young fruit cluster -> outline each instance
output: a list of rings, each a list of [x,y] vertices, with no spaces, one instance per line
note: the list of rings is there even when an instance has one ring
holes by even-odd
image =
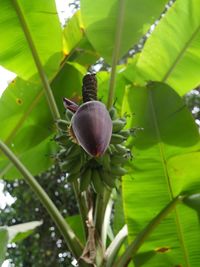
[[[106,186],[111,189],[116,186],[116,181],[127,172],[123,167],[126,162],[132,158],[130,150],[126,148],[125,143],[128,138],[133,132],[130,130],[124,130],[126,123],[126,116],[119,118],[117,114],[116,108],[112,107],[109,112],[113,125],[112,135],[109,147],[103,156],[99,157],[93,157],[86,153],[75,141],[69,132],[70,126],[70,122],[73,115],[72,111],[66,110],[66,120],[61,120],[57,121],[57,125],[61,132],[55,137],[55,141],[61,146],[61,150],[57,153],[56,157],[63,172],[67,174],[67,178],[70,183],[76,180],[80,180],[80,192],[85,191],[90,185],[96,193],[102,194],[105,185]]]

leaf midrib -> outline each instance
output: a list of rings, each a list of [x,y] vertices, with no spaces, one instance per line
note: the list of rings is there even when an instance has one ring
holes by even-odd
[[[147,89],[149,93],[149,98],[150,106],[152,114],[154,127],[155,127],[159,150],[163,168],[164,173],[166,180],[170,200],[173,200],[174,198],[173,192],[170,179],[168,173],[167,166],[166,162],[167,162],[165,155],[163,144],[160,133],[157,121],[156,111],[155,111],[153,103],[152,91],[151,89]],[[177,208],[174,209],[175,215],[175,222],[178,238],[179,236],[179,241],[181,245],[182,250],[185,261],[186,267],[190,267],[189,258],[185,244],[182,228],[180,223],[180,219],[177,210]]]
[[[168,78],[169,78],[171,74],[174,70],[176,66],[179,62],[181,60],[190,44],[194,39],[196,36],[200,31],[200,25],[198,25],[198,26],[193,33],[189,39],[185,44],[180,52],[175,59],[172,65],[171,64],[171,68],[167,71],[162,80],[162,82],[166,82]]]
[[[33,100],[31,104],[28,108],[26,112],[24,113],[23,114],[16,125],[15,126],[11,132],[8,136],[5,141],[6,144],[9,144],[12,140],[12,139],[16,134],[18,131],[20,127],[24,123],[26,119],[29,115],[40,100],[42,96],[44,93],[44,91],[42,90],[40,91],[39,91],[35,98]]]
[[[40,100],[43,95],[44,95],[44,91],[41,86],[41,89],[36,96],[32,101],[30,104],[30,105],[27,110],[23,113],[23,115],[19,120],[18,122],[8,136],[5,140],[5,144],[9,145],[11,143],[12,139],[13,138],[14,138],[18,131],[21,127],[26,119],[35,107]],[[53,82],[62,70],[65,65],[65,64],[73,54],[74,53],[76,52],[75,49],[72,49],[72,50],[69,54],[64,60],[60,66],[60,67],[54,75],[50,81],[50,84],[54,83]]]
[[[44,91],[41,87],[41,89],[36,96],[32,101],[30,104],[30,105],[27,110],[23,113],[22,117],[19,119],[17,123],[13,129],[10,133],[5,140],[5,144],[8,145],[12,142],[13,138],[14,138],[29,115],[36,106],[37,104],[41,99],[41,98],[44,94]],[[70,58],[75,51],[74,48],[69,55],[65,59],[60,66],[60,67],[56,73],[54,75],[50,81],[50,85],[52,83],[57,76],[62,70],[65,65],[64,63]],[[5,166],[5,168],[1,171],[0,176],[3,174],[12,167],[12,164],[9,164]],[[1,152],[0,154],[1,156]]]

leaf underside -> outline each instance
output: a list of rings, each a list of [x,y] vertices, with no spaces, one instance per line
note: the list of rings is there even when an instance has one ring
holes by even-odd
[[[126,175],[123,179],[123,191],[125,216],[129,231],[129,241],[132,241],[134,238],[150,220],[157,215],[168,202],[181,193],[185,193],[186,189],[188,194],[200,191],[200,186],[199,173],[194,169],[189,179],[182,171],[182,167],[185,163],[185,168],[188,172],[191,167],[197,164],[199,157],[199,137],[198,130],[190,113],[179,96],[167,85],[160,83],[154,83],[147,88],[131,88],[127,90],[123,105],[125,111],[132,115],[129,124],[133,126],[143,127],[143,131],[138,132],[137,137],[129,142],[130,147],[133,147],[133,153],[135,158],[132,164],[132,174]],[[143,246],[140,250],[141,256],[145,253],[155,252],[153,256],[143,266],[165,267],[174,266],[198,266],[200,260],[199,241],[200,243],[199,232],[198,219],[194,211],[185,206],[179,206],[172,214],[163,221]],[[194,153],[198,154],[196,158],[190,156]],[[139,261],[139,253],[136,260]],[[179,164],[173,164],[178,162],[179,159]]]

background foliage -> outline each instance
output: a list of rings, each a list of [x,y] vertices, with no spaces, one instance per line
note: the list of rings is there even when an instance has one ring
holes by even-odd
[[[32,193],[29,187],[25,184],[23,180],[10,182],[5,180],[5,191],[10,193],[16,200],[12,206],[6,206],[2,212],[0,219],[1,225],[6,225],[17,224],[28,221],[32,221],[43,220],[43,224],[37,229],[30,236],[23,240],[15,243],[14,248],[13,245],[9,246],[7,253],[8,253],[7,257],[16,266],[44,266],[45,261],[47,266],[71,266],[73,258],[66,246],[63,239],[50,219],[46,211],[36,197]],[[65,217],[73,216],[78,213],[75,198],[71,188],[62,174],[58,166],[53,166],[51,169],[36,177],[36,178],[40,183],[48,192],[51,198]]]

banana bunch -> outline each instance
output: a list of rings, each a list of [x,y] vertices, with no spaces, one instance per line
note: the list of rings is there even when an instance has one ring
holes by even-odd
[[[67,178],[69,182],[73,182],[75,180],[79,180],[80,184],[80,192],[85,191],[90,185],[97,194],[102,194],[105,186],[111,189],[116,187],[116,181],[128,171],[124,168],[124,164],[132,158],[131,151],[125,147],[125,143],[129,136],[133,134],[133,130],[124,129],[126,122],[126,117],[119,118],[116,110],[113,106],[109,112],[112,122],[112,134],[110,143],[106,152],[100,157],[93,157],[84,151],[82,147],[77,144],[73,136],[70,132],[70,122],[73,114],[70,110],[66,110],[66,120],[61,120],[57,121],[57,126],[60,130],[59,134],[55,136],[55,140],[61,147],[60,151],[56,154],[56,158],[59,163],[61,170],[68,175]]]

